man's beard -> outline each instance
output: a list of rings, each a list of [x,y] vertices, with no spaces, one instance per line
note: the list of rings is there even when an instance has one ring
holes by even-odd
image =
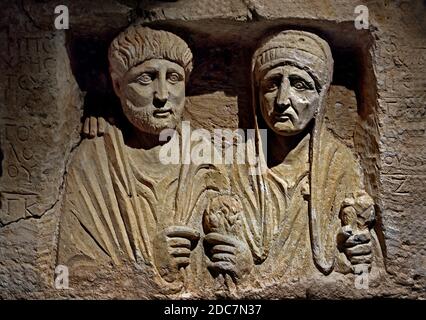
[[[125,101],[126,105],[123,107],[123,111],[126,117],[132,125],[140,131],[145,133],[159,135],[162,130],[169,129],[175,129],[178,123],[177,116],[174,110],[172,112],[167,118],[156,118],[153,113],[136,107],[129,101]]]

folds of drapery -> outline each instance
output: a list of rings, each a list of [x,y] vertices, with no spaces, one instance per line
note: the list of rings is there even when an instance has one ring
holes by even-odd
[[[283,274],[282,270],[288,268],[292,260],[303,265],[303,259],[298,259],[296,255],[303,255],[313,262],[313,254],[301,249],[302,243],[306,242],[306,246],[314,253],[320,249],[316,256],[322,256],[334,266],[336,257],[338,257],[337,242],[337,236],[341,223],[339,216],[342,203],[345,198],[365,189],[359,165],[351,151],[334,137],[327,129],[323,129],[320,138],[323,142],[318,153],[320,159],[314,169],[314,175],[307,168],[307,172],[301,172],[295,188],[290,189],[286,180],[278,174],[269,169],[262,175],[250,175],[247,166],[242,165],[233,167],[233,192],[239,194],[243,201],[245,212],[245,226],[246,238],[257,264],[268,264],[271,260],[274,265],[272,269],[277,270],[277,274]],[[296,187],[302,181],[306,182],[310,180],[309,195],[291,194],[295,192],[302,192],[302,187]],[[311,206],[314,206],[316,221],[310,223],[308,214]],[[310,230],[314,226],[318,230]],[[287,241],[293,244],[286,245]],[[321,268],[317,265],[318,269],[322,272]],[[312,237],[313,232],[317,237]]]
[[[100,252],[111,259],[113,263],[119,265],[124,258],[133,261],[142,258],[147,261],[153,256],[149,244],[149,235],[145,226],[152,224],[152,215],[140,215],[140,207],[137,202],[136,189],[128,159],[125,153],[123,138],[118,129],[110,126],[104,136],[91,140],[83,140],[73,158],[67,177],[65,194],[61,220],[60,236],[58,257],[64,264],[68,260],[77,257],[84,259],[97,260]],[[97,246],[89,245],[94,240]]]
[[[75,261],[83,263],[105,261],[111,261],[118,266],[125,260],[154,265],[153,242],[156,235],[161,229],[173,225],[191,226],[202,231],[202,216],[209,197],[220,192],[226,192],[229,188],[228,177],[212,164],[207,163],[198,165],[188,164],[177,165],[168,171],[163,179],[155,179],[146,172],[151,168],[140,168],[141,161],[135,161],[126,149],[121,131],[113,126],[109,126],[104,136],[89,140],[83,140],[73,157],[67,177],[65,194],[60,225],[58,259],[60,263],[70,265]]]

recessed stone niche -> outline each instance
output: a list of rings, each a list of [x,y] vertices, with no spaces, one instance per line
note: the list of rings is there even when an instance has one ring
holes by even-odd
[[[388,4],[375,1],[333,1],[328,4],[309,1],[195,1],[105,1],[101,6],[82,2],[62,3],[69,7],[70,30],[54,30],[54,1],[35,2],[29,0],[0,5],[5,17],[0,24],[0,176],[0,298],[222,298],[370,298],[374,297],[425,298],[426,257],[424,192],[426,183],[424,58],[426,45],[423,1],[403,1]],[[311,124],[314,137],[319,117],[323,117],[322,145],[315,148],[315,138],[308,138],[306,156],[279,153],[279,144],[268,145],[268,170],[264,178],[245,176],[244,169],[222,168],[208,172],[199,180],[197,170],[183,166],[169,183],[178,187],[151,187],[158,202],[135,204],[134,198],[147,197],[145,187],[163,183],[157,172],[165,169],[154,164],[150,167],[138,152],[146,147],[132,144],[133,127],[113,86],[108,50],[113,40],[131,25],[172,33],[188,46],[193,56],[193,68],[185,85],[185,106],[181,120],[189,121],[192,129],[245,129],[264,128],[274,135],[262,112],[252,112],[265,90],[254,84],[257,67],[253,58],[270,37],[292,29],[288,39],[296,35],[329,47],[333,58],[332,79],[320,79],[319,96],[329,89]],[[160,221],[167,210],[183,207],[198,213],[177,225],[193,229],[175,229],[170,233],[185,243],[184,248],[195,262],[182,262],[176,272],[161,258],[170,254],[158,234],[170,227],[169,220]],[[271,47],[282,49],[287,66],[303,65],[308,74],[318,72],[301,55],[313,47],[301,45],[294,62],[287,63],[290,45],[278,41]],[[84,123],[93,118],[98,126],[101,118],[106,119],[105,133],[90,137],[84,134]],[[369,11],[369,28],[355,29],[356,5],[366,5]],[[337,229],[349,225],[360,241],[351,252]],[[197,183],[205,183],[206,199],[192,202],[192,192],[198,188]],[[344,209],[353,208],[357,221],[347,222]],[[217,212],[228,217],[226,229],[218,222]],[[280,158],[282,166],[270,165],[270,154]],[[144,219],[144,206],[149,207],[154,217]],[[336,254],[332,267],[326,266],[331,256],[321,251]],[[304,139],[286,137],[302,148]],[[128,172],[136,172],[133,191]],[[175,199],[177,208],[166,205],[170,198]],[[356,268],[356,264],[367,266],[361,274]],[[220,261],[235,264],[227,269]],[[371,241],[361,241],[366,232]],[[369,260],[359,260],[367,254],[373,257]],[[201,169],[207,171],[215,166],[210,164]],[[172,60],[154,52],[160,59]],[[64,288],[63,275],[69,275]],[[371,221],[365,215],[375,213]]]

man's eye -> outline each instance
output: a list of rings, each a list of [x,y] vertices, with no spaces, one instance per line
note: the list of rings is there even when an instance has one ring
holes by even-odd
[[[179,74],[175,73],[170,73],[168,76],[168,80],[172,83],[176,83],[181,80],[181,76]]]
[[[147,73],[143,73],[145,74],[141,74],[137,79],[137,83],[138,82],[142,84],[150,84],[148,83],[152,82],[152,75],[151,75]]]

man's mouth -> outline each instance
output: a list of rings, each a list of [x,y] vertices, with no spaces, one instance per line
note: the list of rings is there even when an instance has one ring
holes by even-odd
[[[165,118],[172,114],[172,110],[170,109],[161,109],[159,110],[155,110],[153,113],[154,117],[161,118]]]

